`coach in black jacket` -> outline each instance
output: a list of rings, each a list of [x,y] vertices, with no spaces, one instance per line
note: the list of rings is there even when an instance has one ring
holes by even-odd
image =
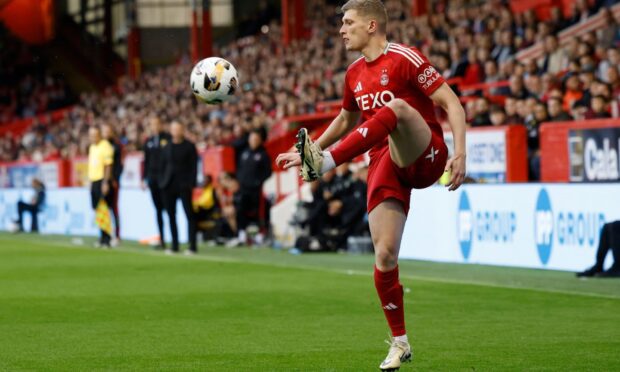
[[[176,209],[177,199],[181,199],[182,205],[188,220],[189,233],[188,237],[190,246],[186,253],[193,254],[197,252],[196,239],[196,222],[192,206],[192,192],[196,184],[197,172],[197,151],[195,145],[191,142],[185,139],[183,125],[178,122],[171,123],[171,130],[172,140],[162,150],[162,172],[159,181],[159,186],[163,193],[164,205],[169,217],[171,231],[173,244],[172,248],[172,252],[178,252],[179,248],[177,227],[176,220]]]
[[[150,118],[150,127],[152,134],[147,140],[144,146],[144,160],[143,189],[148,185],[156,211],[157,223],[160,236],[160,247],[165,249],[165,244],[163,222],[163,216],[164,206],[163,195],[159,185],[162,173],[162,149],[171,142],[171,136],[164,129],[159,118],[155,116]]]

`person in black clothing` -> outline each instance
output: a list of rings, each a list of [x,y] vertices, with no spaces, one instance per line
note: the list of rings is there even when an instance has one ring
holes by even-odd
[[[600,234],[599,245],[596,255],[596,262],[594,266],[582,272],[576,274],[577,277],[591,277],[595,276],[600,277],[620,277],[620,221],[615,221],[613,222],[604,224]],[[605,259],[610,249],[611,249],[614,261],[612,267],[605,272],[603,268]]]
[[[343,211],[342,222],[345,229],[345,236],[354,236],[369,235],[367,208],[366,202],[367,186],[367,175],[368,171],[367,167],[362,167],[356,171],[353,177],[351,185],[347,194],[343,199]]]
[[[121,175],[123,171],[122,156],[122,148],[119,140],[116,135],[114,128],[108,124],[102,125],[102,135],[112,146],[114,150],[112,169],[112,181],[110,187],[110,197],[112,201],[112,205],[110,206],[114,220],[115,226],[115,237],[111,242],[112,247],[116,245],[120,239],[120,222],[118,205]]]
[[[162,148],[171,142],[171,136],[163,128],[161,122],[158,117],[154,116],[150,118],[150,126],[152,134],[147,140],[144,146],[144,161],[143,184],[143,190],[148,185],[156,212],[157,223],[160,236],[160,248],[165,248],[163,221],[164,204],[162,192],[157,181],[161,178],[162,170],[162,158],[161,156]]]
[[[196,221],[192,204],[192,197],[193,189],[196,185],[197,173],[197,151],[195,145],[185,138],[183,125],[175,121],[171,125],[171,142],[164,146],[161,153],[162,171],[159,181],[159,186],[163,192],[164,205],[169,217],[172,239],[172,250],[166,253],[179,252],[179,246],[176,219],[176,210],[177,198],[181,200],[188,222],[189,233],[188,237],[189,243],[189,249],[185,254],[193,254],[197,253],[196,236]]]
[[[248,147],[241,153],[237,167],[237,176],[240,186],[239,192],[235,196],[235,205],[237,213],[237,221],[239,244],[243,244],[247,238],[245,229],[253,222],[259,223],[265,220],[265,216],[260,216],[260,205],[262,197],[262,185],[272,174],[271,160],[263,145],[265,134],[264,130],[259,129],[255,129],[250,132],[248,139]]]
[[[18,231],[24,231],[23,226],[23,216],[24,212],[30,213],[32,217],[31,232],[38,232],[38,213],[41,209],[44,203],[45,199],[45,187],[41,180],[34,178],[32,181],[32,186],[35,191],[35,195],[32,199],[30,203],[26,203],[20,200],[17,205],[18,211],[18,218],[15,222],[17,225]]]

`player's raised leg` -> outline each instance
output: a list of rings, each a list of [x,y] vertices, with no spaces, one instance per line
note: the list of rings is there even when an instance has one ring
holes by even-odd
[[[398,263],[397,263],[401,240],[406,219],[402,204],[394,199],[387,199],[374,208],[369,215],[369,224],[375,252],[375,261],[374,276],[375,286],[385,315],[391,331],[392,337],[390,341],[390,348],[387,356],[380,366],[381,370],[386,371],[398,370],[402,362],[411,360],[412,352],[407,339],[405,324],[403,300],[403,289],[399,280]]]
[[[413,108],[404,100],[396,98],[383,107],[371,118],[359,126],[356,131],[352,132],[330,151],[322,151],[309,137],[305,128],[301,129],[298,135],[298,142],[297,147],[301,155],[302,177],[306,180],[314,180],[324,173],[366,152],[389,136],[390,142],[390,153],[393,161],[400,167],[405,167],[413,163],[427,148],[431,139],[431,130],[418,111]]]

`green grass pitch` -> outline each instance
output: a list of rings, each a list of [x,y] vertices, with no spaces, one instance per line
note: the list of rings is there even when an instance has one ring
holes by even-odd
[[[387,327],[372,282],[372,257],[344,255],[294,255],[268,249],[228,249],[203,247],[197,257],[167,256],[127,242],[117,250],[101,250],[71,244],[71,238],[0,234],[0,370],[5,371],[165,371],[375,371],[386,352]],[[408,328],[415,355],[413,363],[405,364],[401,371],[620,371],[620,280],[578,280],[570,273],[482,266],[400,261]]]

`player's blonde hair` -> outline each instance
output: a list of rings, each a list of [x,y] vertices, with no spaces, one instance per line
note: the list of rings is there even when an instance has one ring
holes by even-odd
[[[349,10],[356,10],[360,15],[374,19],[377,23],[379,32],[386,33],[388,18],[387,11],[382,1],[378,0],[349,0],[341,8],[343,13]]]

